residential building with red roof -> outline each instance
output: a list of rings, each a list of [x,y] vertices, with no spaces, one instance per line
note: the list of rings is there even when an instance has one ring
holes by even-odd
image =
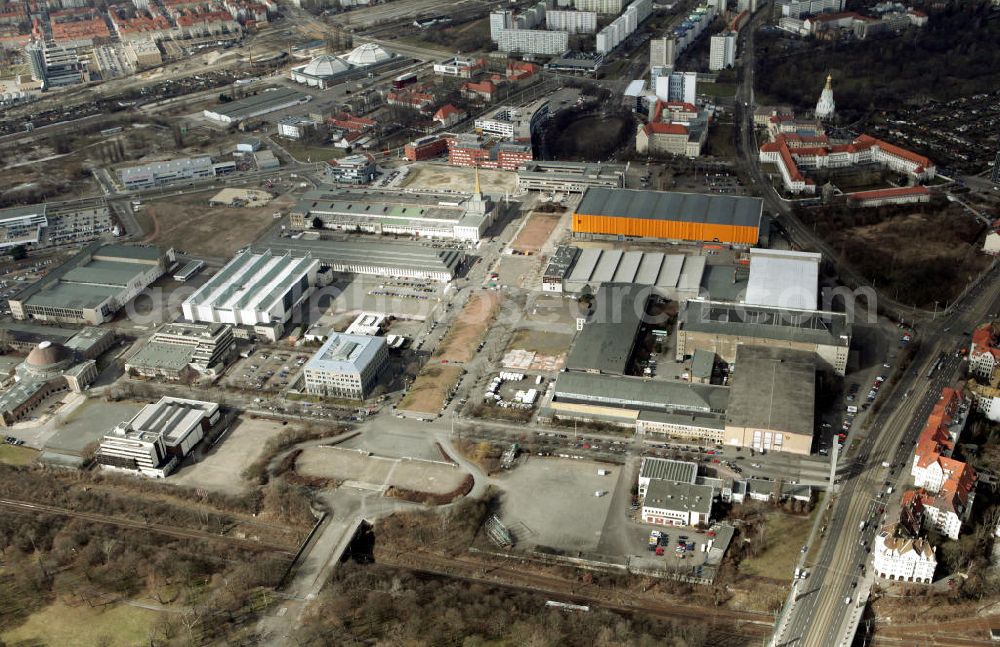
[[[932,582],[936,566],[936,550],[923,535],[924,511],[919,500],[907,502],[905,495],[899,521],[882,528],[872,543],[872,570],[877,577],[887,580],[928,584]]]
[[[863,207],[874,207],[891,204],[900,204],[923,203],[930,202],[930,191],[926,186],[918,186],[908,187],[896,187],[885,189],[856,192],[847,195],[849,202],[856,206]]]
[[[984,323],[977,327],[972,333],[968,359],[970,372],[978,378],[992,385],[996,385],[998,374],[998,365],[1000,365],[1000,327],[993,323]]]
[[[414,92],[402,90],[388,92],[386,101],[388,105],[404,107],[422,111],[431,108],[434,102],[434,96],[430,94],[419,92]]]
[[[467,117],[467,113],[451,104],[445,104],[436,111],[433,117],[434,121],[443,127],[447,128],[463,120]]]
[[[368,132],[377,128],[378,122],[372,119],[362,117],[354,116],[346,112],[341,112],[328,119],[327,123],[332,126],[341,130],[349,132]]]
[[[957,538],[962,522],[968,519],[975,493],[977,476],[973,467],[951,457],[966,423],[972,403],[963,390],[946,387],[931,412],[916,444],[911,471],[915,487],[919,489],[920,502],[925,510],[928,521],[950,537]]]
[[[488,80],[480,82],[470,82],[464,83],[461,87],[462,96],[467,98],[483,100],[487,102],[492,102],[495,98],[498,90],[497,85],[493,82]]]

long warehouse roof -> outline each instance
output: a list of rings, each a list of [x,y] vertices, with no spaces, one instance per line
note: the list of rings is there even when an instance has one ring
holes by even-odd
[[[590,187],[585,192],[575,213],[579,215],[622,217],[754,227],[759,227],[764,202],[760,198],[690,193],[627,189],[613,189],[601,187]]]

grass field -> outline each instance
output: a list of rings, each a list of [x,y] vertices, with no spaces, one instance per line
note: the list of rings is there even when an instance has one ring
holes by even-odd
[[[20,447],[4,444],[0,446],[0,463],[4,463],[10,465],[20,466],[27,465],[33,462],[39,453],[37,450],[21,446]]]
[[[535,254],[539,253],[547,240],[557,226],[563,214],[556,214],[533,212],[518,234],[511,246],[513,250],[526,254]]]
[[[800,556],[800,550],[808,538],[815,512],[808,517],[786,514],[777,509],[767,512],[767,524],[766,528],[767,548],[756,557],[743,559],[738,567],[742,574],[775,578],[786,578],[790,577]]]
[[[461,313],[454,320],[446,336],[434,354],[435,358],[449,362],[466,362],[471,360],[481,339],[498,312],[502,297],[498,292],[484,292],[473,294]]]
[[[735,96],[736,90],[736,85],[729,83],[704,83],[698,82],[698,92],[711,96],[724,98]]]
[[[442,407],[447,393],[457,381],[461,374],[461,367],[436,364],[425,366],[417,376],[398,406],[401,410],[424,413],[437,414]]]
[[[4,633],[0,637],[5,643],[11,645],[20,644],[58,646],[77,646],[104,645],[108,647],[127,647],[149,644],[149,634],[159,616],[159,612],[122,604],[95,608],[83,603],[73,606],[56,602],[31,615],[24,624]]]

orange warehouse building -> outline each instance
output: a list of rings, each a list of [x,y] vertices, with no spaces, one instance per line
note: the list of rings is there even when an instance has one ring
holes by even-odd
[[[587,189],[573,215],[572,230],[575,235],[590,235],[714,242],[742,245],[757,245],[761,234],[763,203],[759,198],[703,194],[593,187]]]

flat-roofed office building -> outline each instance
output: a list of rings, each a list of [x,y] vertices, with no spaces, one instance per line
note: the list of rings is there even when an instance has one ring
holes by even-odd
[[[326,341],[317,353],[310,358],[304,366],[303,377],[306,392],[314,395],[361,400],[367,397],[375,385],[388,360],[388,352],[385,337],[359,335],[333,334]]]
[[[145,406],[130,420],[118,424],[108,435],[104,436],[94,458],[102,469],[139,473],[145,476],[163,478],[170,474],[221,418],[220,406],[216,403],[164,396],[156,403]]]

